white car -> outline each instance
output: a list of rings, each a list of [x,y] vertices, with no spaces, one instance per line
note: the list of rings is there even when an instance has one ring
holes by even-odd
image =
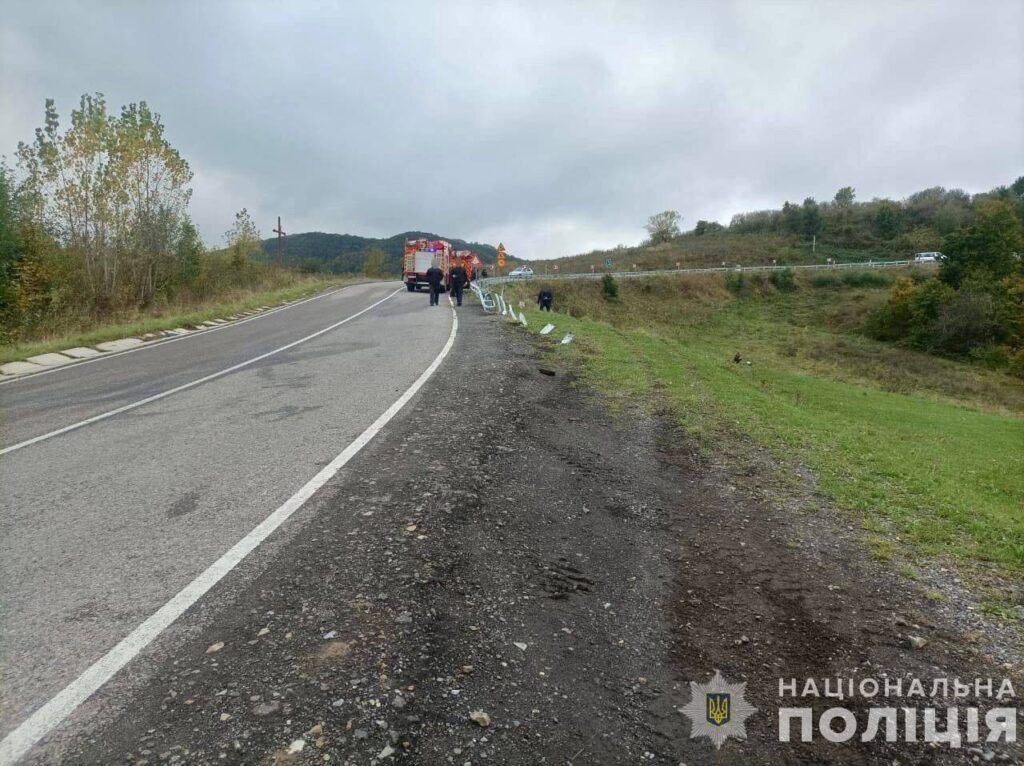
[[[923,252],[915,254],[914,261],[917,263],[932,263],[940,261],[945,257],[941,252],[933,251]]]
[[[532,268],[523,266],[525,267],[520,267],[513,270],[509,273],[509,277],[518,278],[530,278],[534,276]]]

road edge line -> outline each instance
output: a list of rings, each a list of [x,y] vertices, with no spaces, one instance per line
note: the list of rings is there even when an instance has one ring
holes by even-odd
[[[308,335],[265,353],[176,387],[60,428],[0,449],[1,456],[114,416],[148,404],[223,376],[320,336],[364,314],[398,294],[401,290],[396,290],[367,307],[339,321]]]
[[[357,282],[321,292],[292,302],[275,306],[258,314],[200,330],[190,332],[186,335],[163,338],[146,342],[144,345],[120,351],[103,353],[99,356],[74,361],[66,364],[12,377],[8,380],[0,380],[0,386],[2,386],[40,377],[47,374],[70,369],[144,350],[163,346],[174,342],[202,336],[212,332],[242,325],[318,299],[330,296],[352,287],[367,284],[383,284],[376,282]]]
[[[337,456],[287,500],[162,607],[0,741],[0,766],[11,766],[68,717],[231,571],[300,508],[390,422],[404,407],[437,370],[454,345],[458,327],[457,313],[452,305],[452,327],[445,345],[428,367],[398,399]]]

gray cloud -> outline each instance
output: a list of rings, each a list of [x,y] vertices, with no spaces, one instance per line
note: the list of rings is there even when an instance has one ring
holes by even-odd
[[[291,232],[314,229],[382,236],[413,228],[505,243],[524,257],[549,257],[640,240],[647,214],[675,207],[690,223],[806,197],[828,198],[839,186],[854,185],[861,197],[897,196],[937,184],[980,192],[1024,173],[1024,7],[1017,0],[972,2],[754,2],[750,3],[608,2],[274,3],[16,2],[7,6],[0,36],[0,153],[8,154],[40,124],[44,98],[55,97],[64,116],[84,92],[103,91],[113,106],[144,98],[163,115],[170,138],[195,168],[193,215],[207,241],[218,241],[238,207],[253,210],[265,235],[279,213]]]

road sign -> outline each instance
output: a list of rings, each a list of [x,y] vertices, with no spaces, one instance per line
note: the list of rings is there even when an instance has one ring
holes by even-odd
[[[498,267],[505,267],[506,263],[505,255],[503,251],[499,250],[497,257],[497,261],[496,262]]]
[[[613,267],[613,262],[611,258],[607,259],[606,258],[605,265],[608,269]]]

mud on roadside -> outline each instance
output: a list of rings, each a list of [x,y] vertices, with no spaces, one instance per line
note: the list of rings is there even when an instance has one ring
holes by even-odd
[[[778,743],[778,678],[1003,677],[1008,672],[976,649],[921,595],[864,553],[848,523],[832,514],[773,503],[754,466],[729,467],[703,458],[686,436],[663,418],[614,419],[563,375],[541,376],[531,341],[466,307],[454,354],[406,412],[325,489],[331,501],[176,661],[161,668],[129,713],[64,754],[68,763],[419,763],[423,764],[786,763],[944,763],[974,757],[1013,762],[1019,756],[1001,744],[976,753],[881,741]],[[690,722],[679,710],[690,698],[689,681],[706,681],[717,668],[731,682],[746,682],[746,697],[759,711],[746,721],[747,740],[729,739],[719,752],[704,738],[690,739]],[[922,649],[909,646],[910,634],[927,639]]]

